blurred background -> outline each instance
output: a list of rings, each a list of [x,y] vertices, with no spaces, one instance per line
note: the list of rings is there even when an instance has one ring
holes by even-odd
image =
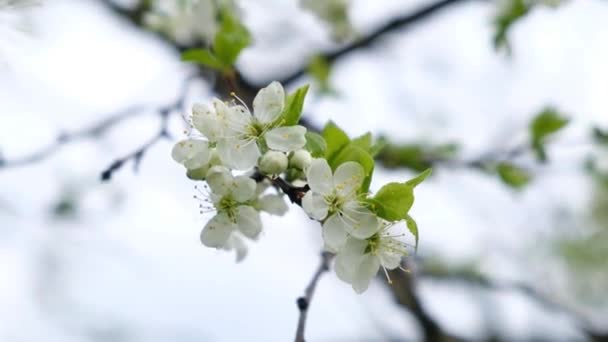
[[[244,0],[224,3],[250,32],[253,41],[239,56],[231,78],[246,101],[269,81],[279,80],[290,90],[309,82],[312,87],[305,104],[304,122],[313,129],[332,119],[353,137],[369,131],[387,143],[378,157],[372,191],[389,181],[406,179],[429,166],[434,175],[418,188],[412,214],[418,221],[421,244],[407,261],[412,273],[395,272],[392,286],[379,276],[364,295],[357,295],[331,272],[322,277],[310,309],[306,333],[309,341],[457,341],[461,340],[548,341],[608,340],[608,86],[608,2],[600,0],[543,1],[423,0],[341,1]],[[0,1],[0,341],[285,341],[293,338],[298,317],[296,302],[319,263],[320,231],[297,206],[282,218],[263,216],[265,230],[259,242],[249,244],[249,256],[237,265],[233,254],[202,247],[198,236],[207,219],[199,215],[193,184],[169,155],[173,142],[180,137],[190,105],[228,94],[223,75],[207,67],[179,60],[182,51],[208,46],[217,27],[215,7],[207,4],[196,12],[184,1],[47,0],[43,1]]]

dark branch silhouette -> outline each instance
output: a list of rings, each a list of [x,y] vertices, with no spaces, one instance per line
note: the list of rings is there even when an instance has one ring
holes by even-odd
[[[327,252],[323,252],[321,255],[321,261],[316,271],[306,289],[304,296],[298,298],[296,303],[299,311],[299,316],[295,339],[296,342],[305,342],[305,331],[308,312],[318,283],[322,275],[329,270],[330,264],[334,254]]]

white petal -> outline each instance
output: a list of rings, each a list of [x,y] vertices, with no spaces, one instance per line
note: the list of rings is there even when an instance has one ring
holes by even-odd
[[[222,123],[225,137],[234,138],[243,135],[247,131],[247,127],[252,123],[253,117],[249,111],[244,106],[236,105],[228,107],[224,103],[218,102],[216,105],[216,110]]]
[[[273,122],[276,120],[283,110],[285,102],[285,93],[281,84],[275,81],[266,87],[261,89],[253,100],[254,115],[258,121],[264,124],[268,124]]]
[[[276,128],[275,128],[267,132],[264,136],[270,149],[285,152],[295,151],[303,147],[306,143],[305,132],[306,134],[306,128],[302,126],[285,126]]]
[[[226,214],[220,213],[211,218],[204,228],[201,233],[200,239],[203,244],[208,247],[219,248],[224,248],[226,245],[231,234],[235,229],[236,225],[231,222]]]
[[[348,201],[342,208],[342,217],[347,226],[348,233],[359,239],[364,239],[369,237],[376,233],[381,228],[380,223],[375,214],[365,207],[354,201]]]
[[[252,239],[256,239],[261,231],[262,229],[262,225],[260,217],[258,212],[253,207],[244,205],[237,208],[237,215],[236,219],[239,230],[246,236]]]
[[[250,140],[250,141],[234,139],[222,139],[218,142],[217,149],[221,159],[228,167],[238,170],[247,170],[255,166],[260,155],[259,149],[255,141]]]
[[[327,204],[324,200],[322,195],[315,193],[312,191],[308,191],[305,195],[302,200],[302,206],[306,213],[311,217],[317,220],[323,220],[327,215],[329,208]]]
[[[319,158],[313,160],[306,174],[308,183],[312,191],[325,195],[330,194],[333,189],[333,181],[332,172],[330,167],[325,159]]]
[[[226,250],[234,250],[236,253],[236,261],[237,263],[243,261],[246,256],[248,252],[248,248],[242,238],[237,235],[237,233],[233,232],[230,237],[227,243]]]
[[[288,207],[284,200],[282,196],[274,194],[264,195],[259,201],[262,210],[272,215],[282,216],[288,211]]]
[[[219,196],[223,196],[229,193],[232,189],[234,179],[232,175],[226,168],[219,166],[214,166],[207,172],[206,180],[209,186],[214,194]]]
[[[362,166],[356,162],[349,161],[339,165],[335,172],[333,177],[334,187],[340,195],[346,198],[356,196],[357,191],[362,185],[364,178],[364,171]]]
[[[400,266],[402,256],[401,254],[393,253],[389,251],[382,251],[379,255],[382,266],[390,270],[394,269]]]
[[[218,116],[216,112],[209,106],[205,104],[197,104],[193,105],[192,122],[195,128],[211,141],[217,141],[222,135],[222,131],[223,125]]]
[[[234,181],[232,193],[235,199],[239,202],[243,202],[247,201],[251,199],[255,196],[256,186],[256,182],[252,179],[246,176],[237,176]]]
[[[343,221],[338,214],[333,214],[324,222],[323,227],[323,238],[326,246],[330,251],[335,253],[343,247],[346,241],[347,237],[347,231],[345,225]]]
[[[363,292],[367,289],[372,278],[377,274],[380,264],[379,258],[370,254],[363,255],[363,257],[355,273],[353,278],[352,285],[353,289],[359,294]]]
[[[210,153],[209,152],[208,142],[203,140],[195,139],[187,139],[176,143],[172,150],[172,158],[177,162],[185,165],[189,169],[194,169],[202,167],[208,162]]]
[[[363,240],[360,240],[349,237],[346,242],[343,248],[337,253],[336,257],[335,268],[337,276],[342,280],[351,284],[354,277],[355,272],[357,269],[365,252],[367,246],[367,242]]]

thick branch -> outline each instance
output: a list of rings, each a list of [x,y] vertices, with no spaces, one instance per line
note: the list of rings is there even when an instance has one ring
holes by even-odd
[[[297,299],[297,305],[300,313],[296,332],[295,341],[298,342],[305,342],[305,332],[308,310],[312,301],[316,287],[323,273],[328,272],[330,262],[333,257],[333,254],[328,252],[323,252],[321,255],[321,261],[313,277],[305,290],[305,294]]]

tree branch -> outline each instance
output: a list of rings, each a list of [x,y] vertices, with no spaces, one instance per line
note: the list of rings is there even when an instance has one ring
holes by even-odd
[[[321,257],[321,261],[313,277],[305,290],[304,296],[298,298],[296,303],[300,314],[299,316],[295,339],[296,342],[305,342],[305,332],[308,310],[312,301],[316,287],[323,273],[327,272],[329,270],[330,262],[334,255],[328,252],[322,252]]]
[[[58,134],[55,140],[48,145],[41,148],[37,151],[25,156],[10,160],[5,160],[0,155],[0,170],[4,169],[15,168],[41,162],[50,157],[60,150],[62,146],[72,143],[84,140],[97,138],[103,135],[110,129],[124,120],[143,114],[145,108],[142,106],[134,106],[110,115],[106,118],[84,129],[69,133],[62,133]]]
[[[361,38],[343,47],[331,52],[320,54],[328,63],[333,63],[351,53],[371,46],[386,35],[407,28],[424,20],[455,4],[467,2],[473,0],[442,0],[431,4],[423,6],[407,14],[397,17],[385,24],[377,28]],[[287,75],[279,78],[280,83],[287,85],[295,81],[306,73],[308,66],[304,65]],[[244,83],[243,88],[257,89],[273,80],[268,81],[254,84]]]

